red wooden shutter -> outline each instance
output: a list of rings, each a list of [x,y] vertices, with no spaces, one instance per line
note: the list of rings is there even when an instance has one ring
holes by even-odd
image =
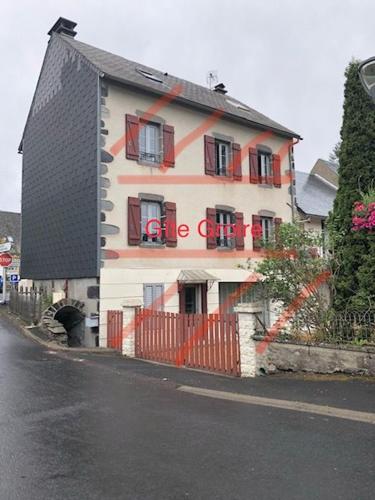
[[[273,154],[272,157],[273,180],[274,187],[281,188],[281,162],[280,155],[276,154]]]
[[[201,293],[202,297],[201,302],[202,312],[203,314],[207,314],[207,282],[201,284]]]
[[[214,138],[206,135],[204,137],[204,143],[205,165],[205,173],[208,175],[215,175],[216,168],[215,167],[215,142]]]
[[[233,168],[233,176],[234,180],[242,180],[242,175],[241,154],[241,148],[240,144],[234,143],[232,144]]]
[[[126,114],[126,158],[133,160],[138,160],[139,156],[139,119],[137,116]]]
[[[139,198],[132,197],[128,197],[128,245],[139,245],[141,241],[141,213],[140,202]]]
[[[164,202],[165,218],[165,223],[167,227],[165,242],[167,247],[176,247],[177,245],[176,217],[176,203],[172,202]]]
[[[261,217],[258,215],[252,215],[252,226],[253,246],[253,250],[257,250],[261,249],[262,235],[261,221]]]
[[[178,280],[178,284],[179,302],[179,313],[185,313],[185,288],[184,284],[179,281]]]
[[[235,226],[236,230],[235,245],[237,250],[244,250],[244,217],[243,213],[239,212],[237,212],[233,215],[235,215]]]
[[[258,167],[258,156],[257,149],[255,148],[249,148],[249,157],[250,177],[250,183],[254,184],[258,184],[259,182]]]
[[[174,127],[169,125],[163,125],[163,140],[164,162],[165,167],[175,167],[175,160],[174,137]]]
[[[206,211],[206,218],[210,223],[211,224],[207,224],[207,239],[206,237],[207,245],[207,249],[213,249],[217,247],[216,230],[216,210],[212,208],[207,208]],[[213,234],[209,236],[209,231]]]
[[[274,218],[274,222],[275,240],[276,244],[279,244],[279,232],[280,226],[282,222],[282,219],[278,217],[276,217]]]

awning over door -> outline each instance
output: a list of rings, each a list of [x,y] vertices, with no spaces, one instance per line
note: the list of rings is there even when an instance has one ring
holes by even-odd
[[[204,270],[182,270],[177,278],[178,282],[191,283],[205,283],[208,281],[218,281],[218,278],[212,275]]]

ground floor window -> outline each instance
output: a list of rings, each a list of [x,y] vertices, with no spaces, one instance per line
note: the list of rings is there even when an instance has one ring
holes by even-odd
[[[164,306],[164,284],[144,284],[143,290],[143,294],[144,308],[156,310],[163,310]]]

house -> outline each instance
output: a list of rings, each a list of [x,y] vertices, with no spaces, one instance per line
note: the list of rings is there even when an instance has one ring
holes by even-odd
[[[318,159],[310,173],[298,171],[295,172],[295,181],[296,203],[297,211],[300,220],[304,222],[305,229],[314,231],[322,235],[323,239],[323,254],[327,247],[327,239],[328,235],[327,230],[326,223],[329,213],[332,209],[338,186],[338,165],[332,162]]]
[[[85,317],[81,333],[81,344],[106,346],[107,310],[119,309],[127,303],[174,312],[210,312],[222,310],[242,300],[254,300],[257,285],[236,296],[236,289],[245,282],[257,282],[257,275],[240,267],[250,259],[252,266],[261,255],[259,240],[251,228],[262,226],[262,239],[267,239],[281,221],[291,221],[294,204],[291,177],[293,146],[299,135],[228,95],[223,83],[209,89],[75,40],[75,23],[60,17],[49,32],[50,39],[20,146],[23,157],[22,211],[23,215],[22,239],[23,245],[21,276],[64,296],[58,307],[73,309],[77,300]]]
[[[4,211],[0,211],[0,244],[2,244],[4,239],[8,240],[11,239],[12,243],[12,253],[19,255],[21,248],[21,214],[16,212]]]

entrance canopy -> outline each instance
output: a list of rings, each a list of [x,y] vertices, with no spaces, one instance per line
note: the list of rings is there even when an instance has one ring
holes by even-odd
[[[178,282],[182,282],[187,284],[190,283],[192,284],[197,283],[205,283],[208,281],[212,282],[214,281],[218,281],[218,278],[212,275],[204,270],[182,270],[177,278]]]

